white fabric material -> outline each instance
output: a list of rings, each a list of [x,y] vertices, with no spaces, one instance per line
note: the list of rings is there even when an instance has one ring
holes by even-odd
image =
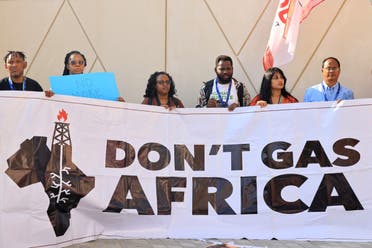
[[[308,16],[313,8],[325,0],[280,0],[275,16],[263,62],[265,71],[266,70],[271,67],[275,66],[277,67],[289,63],[293,59],[296,46],[300,23]]]
[[[42,93],[32,92],[0,92],[0,110],[1,114],[0,157],[1,174],[0,179],[0,227],[0,247],[58,247],[102,237],[109,238],[227,238],[277,239],[344,240],[371,240],[372,198],[369,185],[372,177],[371,129],[372,117],[372,99],[349,100],[338,103],[330,102],[271,105],[265,108],[255,107],[236,108],[232,113],[225,109],[177,109],[170,112],[161,107],[81,98],[57,95],[46,99]],[[70,226],[63,236],[56,237],[47,214],[49,199],[40,182],[21,188],[6,174],[7,159],[17,151],[22,142],[35,136],[47,136],[50,149],[57,115],[62,108],[66,111],[72,145],[72,160],[84,174],[95,178],[95,186],[71,212]],[[300,187],[292,186],[283,187],[281,194],[285,201],[294,202],[299,199],[309,208],[324,177],[336,173],[343,174],[364,210],[345,210],[342,205],[328,206],[325,211],[311,212],[307,209],[298,213],[281,213],[270,208],[264,198],[264,189],[270,180],[278,176],[301,175],[307,179]],[[210,202],[207,215],[192,215],[195,181],[201,178],[219,178],[231,183],[231,193],[225,201],[234,210],[235,214],[222,215],[217,213]],[[119,213],[103,212],[108,206],[121,176],[137,176],[155,215],[138,215],[136,210],[124,209]],[[170,215],[157,215],[157,193],[156,180],[160,177],[178,177],[186,179],[186,186],[171,189],[185,194],[181,202],[172,202]],[[170,162],[163,170],[148,170],[139,163],[138,153],[141,147],[150,142],[160,143],[170,151]],[[124,141],[132,145],[135,150],[135,161],[127,168],[109,168],[105,166],[108,140]],[[194,154],[194,145],[204,146],[205,158],[203,170],[194,171],[185,160],[184,170],[175,170],[174,146],[183,144]],[[287,169],[272,169],[265,165],[261,159],[262,151],[268,144],[281,141],[291,144],[287,150],[277,150],[272,154],[276,161],[281,161],[280,153],[292,154],[293,162]],[[304,149],[305,143],[318,140],[332,165],[328,167],[322,167],[317,163],[311,163],[302,168],[296,168],[296,164]],[[242,214],[241,177],[257,177],[257,187],[252,193],[257,195],[257,214]],[[341,155],[335,152],[334,143],[347,138],[358,140],[358,144],[347,148],[360,154],[360,159],[352,166],[334,166],[336,159],[347,159],[350,155]],[[249,144],[249,151],[242,152],[242,169],[232,170],[231,153],[225,148],[235,144]],[[150,161],[157,161],[159,154],[155,152],[149,154]],[[118,149],[116,155],[118,160],[127,155]],[[331,196],[336,196],[341,193],[334,189]],[[212,194],[217,188],[209,187],[208,192]],[[122,197],[130,200],[132,194]],[[194,199],[197,205],[203,199]],[[213,154],[213,147],[219,151]]]

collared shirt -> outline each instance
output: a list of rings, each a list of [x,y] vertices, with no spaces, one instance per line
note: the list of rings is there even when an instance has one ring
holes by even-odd
[[[311,87],[306,90],[304,98],[304,102],[313,102],[326,101],[347,100],[354,99],[354,97],[353,92],[349,89],[343,86],[338,82],[332,87],[328,87],[326,83],[323,81],[322,83]]]

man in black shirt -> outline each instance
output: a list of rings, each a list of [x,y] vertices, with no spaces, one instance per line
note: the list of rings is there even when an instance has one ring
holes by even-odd
[[[0,90],[10,90],[33,91],[43,91],[43,90],[39,83],[32,79],[24,77],[24,71],[27,66],[26,57],[24,53],[19,51],[10,51],[4,56],[5,68],[8,72],[9,77],[3,78],[0,82]]]

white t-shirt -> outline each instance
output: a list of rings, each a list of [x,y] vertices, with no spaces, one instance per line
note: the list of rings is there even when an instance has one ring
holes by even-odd
[[[235,103],[239,105],[239,99],[238,101],[237,91],[235,86],[233,82],[231,82],[231,88],[229,98],[227,104],[228,106],[232,104],[233,103]],[[227,95],[229,87],[230,84],[223,84],[217,83],[218,84],[218,88],[223,101],[224,102],[226,102]],[[218,101],[220,101],[217,91],[216,87],[216,80],[213,85],[213,89],[209,99],[214,99]]]

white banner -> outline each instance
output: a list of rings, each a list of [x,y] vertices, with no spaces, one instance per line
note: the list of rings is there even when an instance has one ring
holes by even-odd
[[[372,198],[369,185],[372,177],[371,126],[372,99],[349,100],[337,104],[333,102],[272,105],[265,108],[253,107],[238,108],[233,113],[223,109],[177,109],[170,112],[160,107],[64,96],[44,97],[42,92],[0,92],[0,110],[1,114],[0,157],[1,174],[0,179],[0,247],[34,247],[63,246],[98,238],[223,238],[276,239],[347,240],[371,240]]]

